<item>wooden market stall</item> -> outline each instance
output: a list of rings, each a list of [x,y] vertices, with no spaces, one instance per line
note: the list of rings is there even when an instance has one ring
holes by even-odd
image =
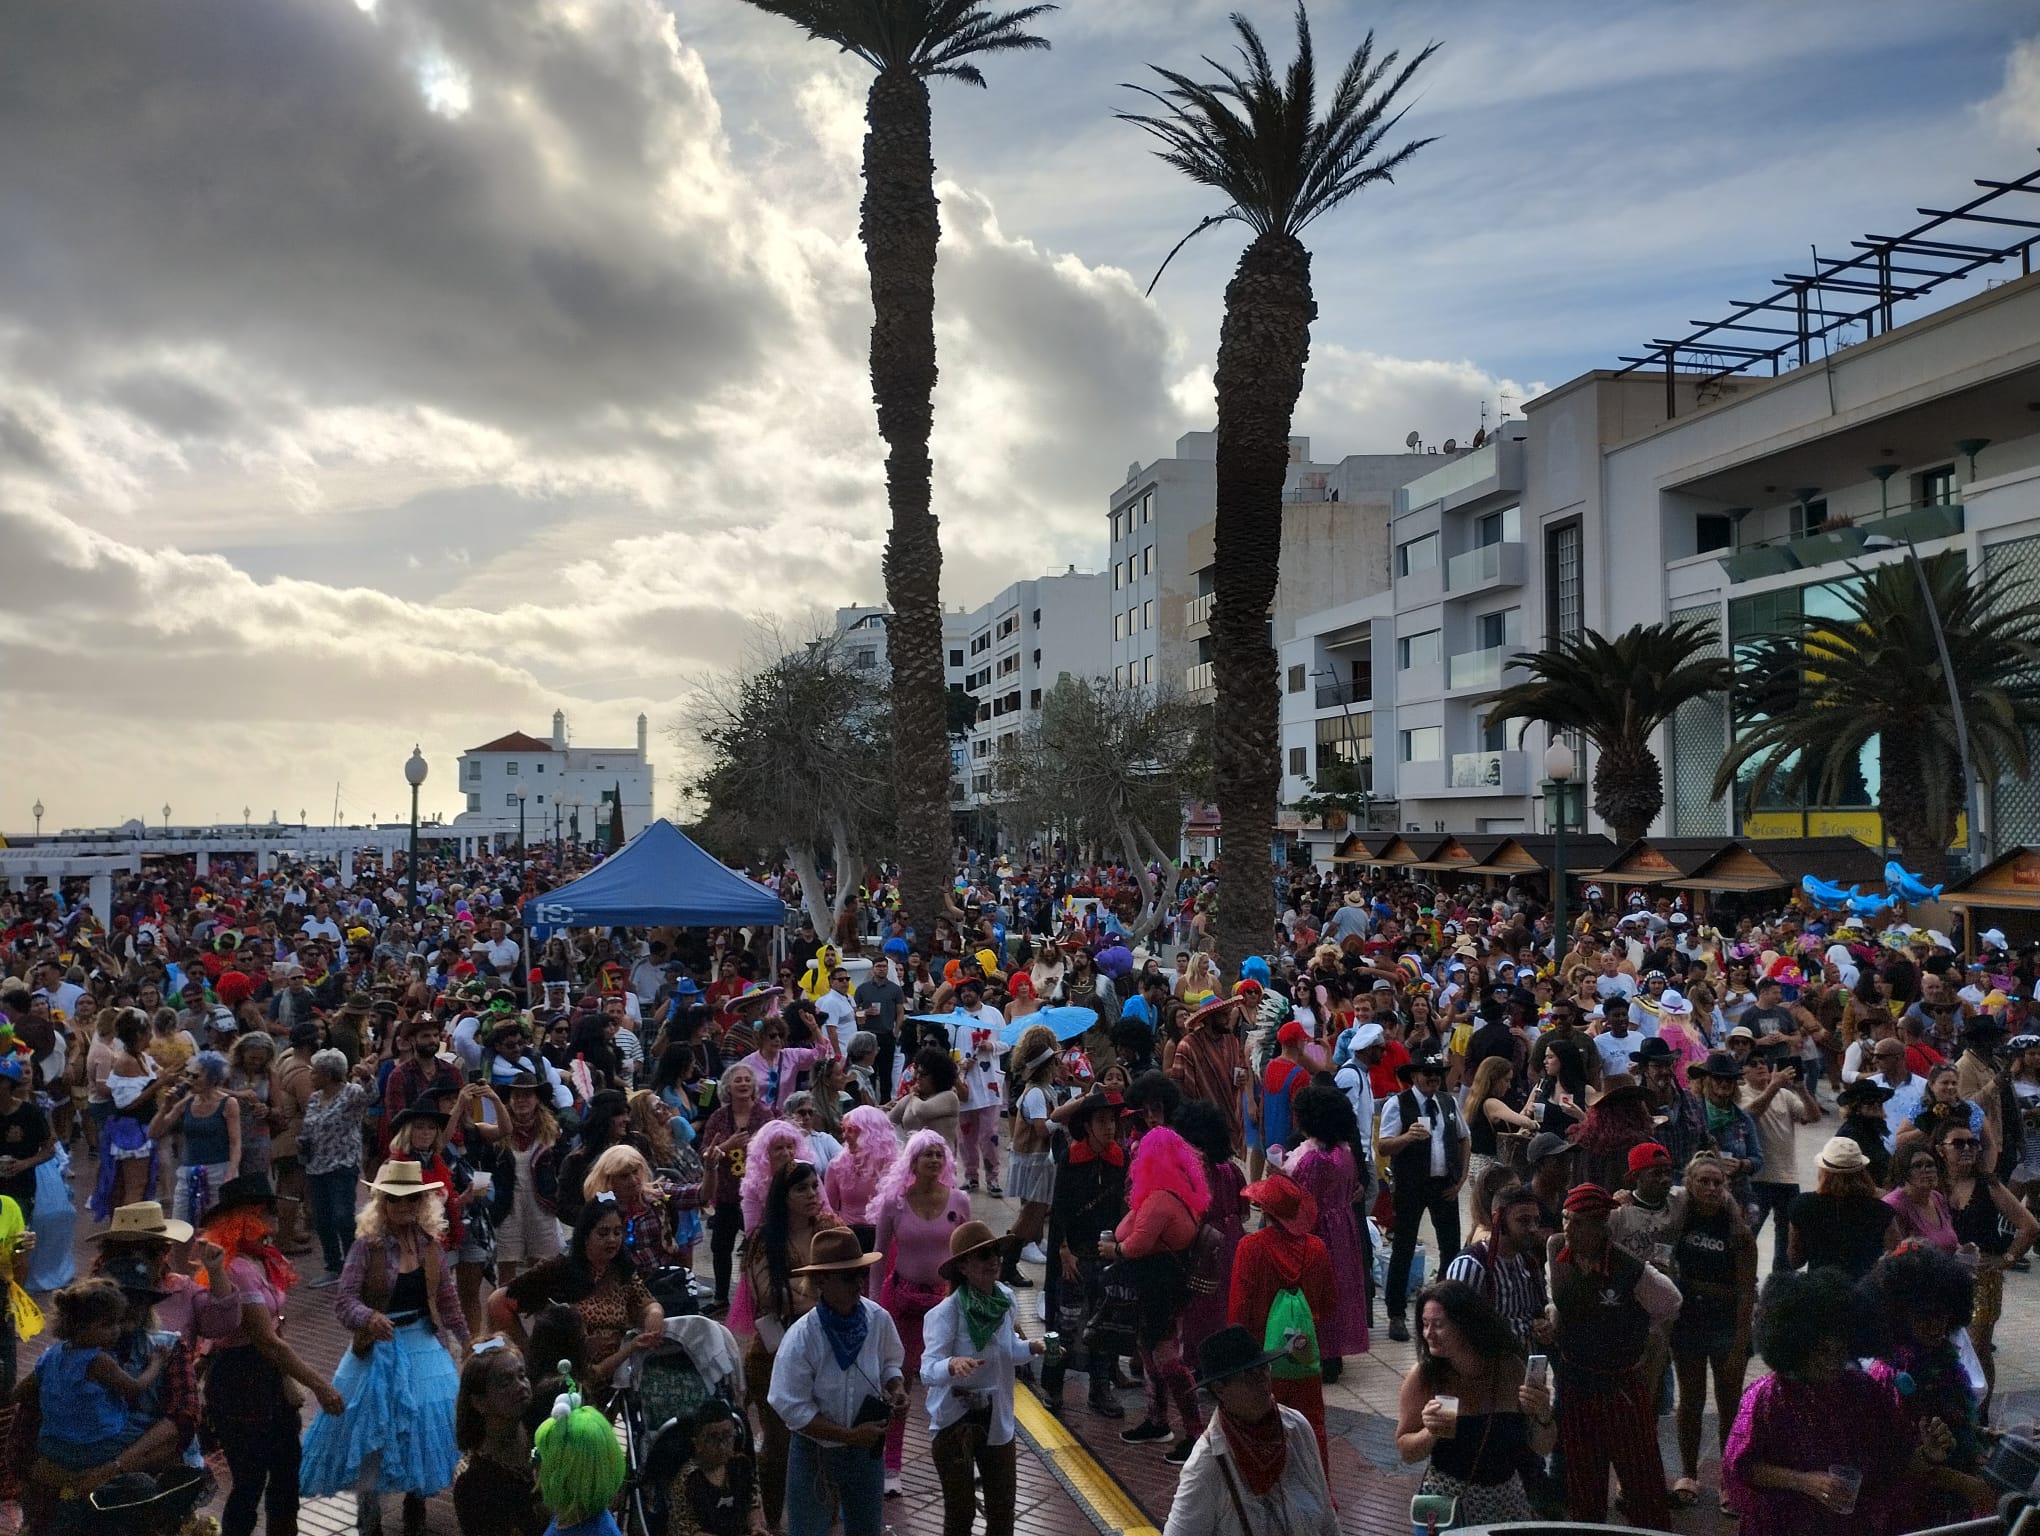
[[[1805,874],[1840,886],[1859,885],[1881,889],[1883,858],[1877,850],[1849,836],[1828,836],[1778,840],[1732,839],[1718,843],[1716,852],[1686,874],[1661,880],[1667,889],[1689,892],[1696,915],[1705,915],[1710,896],[1737,893],[1783,892],[1797,888]]]
[[[1963,914],[1964,954],[1975,954],[1977,933],[1992,927],[2003,930],[2011,949],[2018,949],[2040,941],[2040,849],[2021,845],[2004,853],[1972,875],[1944,889],[1939,903]]]

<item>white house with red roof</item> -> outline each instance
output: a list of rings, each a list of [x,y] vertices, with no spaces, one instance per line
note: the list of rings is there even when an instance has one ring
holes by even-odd
[[[521,807],[527,841],[538,842],[561,836],[586,840],[602,834],[609,827],[612,800],[621,800],[625,837],[633,836],[653,820],[653,771],[648,759],[648,719],[638,715],[636,745],[631,747],[587,747],[570,742],[565,712],[555,710],[549,739],[515,731],[463,752],[458,761],[459,786],[465,798],[465,809],[452,824],[490,831],[507,830],[514,837]]]

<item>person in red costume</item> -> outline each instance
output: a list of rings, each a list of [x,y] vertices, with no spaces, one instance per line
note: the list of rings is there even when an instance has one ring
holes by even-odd
[[[1264,1226],[1242,1237],[1233,1264],[1228,1320],[1266,1343],[1270,1316],[1279,1304],[1286,1313],[1295,1310],[1286,1292],[1297,1291],[1308,1309],[1312,1326],[1306,1349],[1292,1347],[1291,1358],[1272,1363],[1270,1388],[1276,1401],[1301,1413],[1311,1425],[1328,1477],[1329,1464],[1321,1370],[1316,1341],[1317,1330],[1338,1305],[1335,1277],[1328,1249],[1314,1231],[1318,1213],[1314,1198],[1283,1173],[1274,1173],[1247,1187],[1242,1194],[1264,1212]]]

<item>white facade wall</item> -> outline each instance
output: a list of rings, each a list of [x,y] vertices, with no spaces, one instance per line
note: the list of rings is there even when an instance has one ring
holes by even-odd
[[[1018,582],[968,614],[968,624],[959,623],[965,687],[979,703],[978,720],[963,748],[963,793],[960,804],[975,808],[996,802],[997,755],[1017,744],[1021,734],[1036,722],[1043,695],[1064,677],[1097,681],[1109,667],[1111,576],[1104,573],[1078,573],[1073,567],[1063,575]]]
[[[524,791],[522,814],[528,842],[552,838],[556,810],[562,836],[568,835],[576,811],[583,840],[607,831],[607,799],[621,791],[625,837],[633,836],[654,820],[652,767],[648,760],[648,720],[640,714],[635,747],[584,747],[568,744],[564,716],[556,712],[551,736],[533,739],[539,747],[462,752],[456,769],[467,809],[452,823],[458,827],[480,822],[515,828],[521,814],[516,792]]]

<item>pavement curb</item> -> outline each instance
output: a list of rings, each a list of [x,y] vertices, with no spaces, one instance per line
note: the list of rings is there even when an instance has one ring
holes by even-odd
[[[1058,1482],[1090,1517],[1097,1530],[1107,1536],[1161,1536],[1144,1510],[1031,1391],[1023,1389],[1015,1393],[1015,1418],[1020,1434]]]

